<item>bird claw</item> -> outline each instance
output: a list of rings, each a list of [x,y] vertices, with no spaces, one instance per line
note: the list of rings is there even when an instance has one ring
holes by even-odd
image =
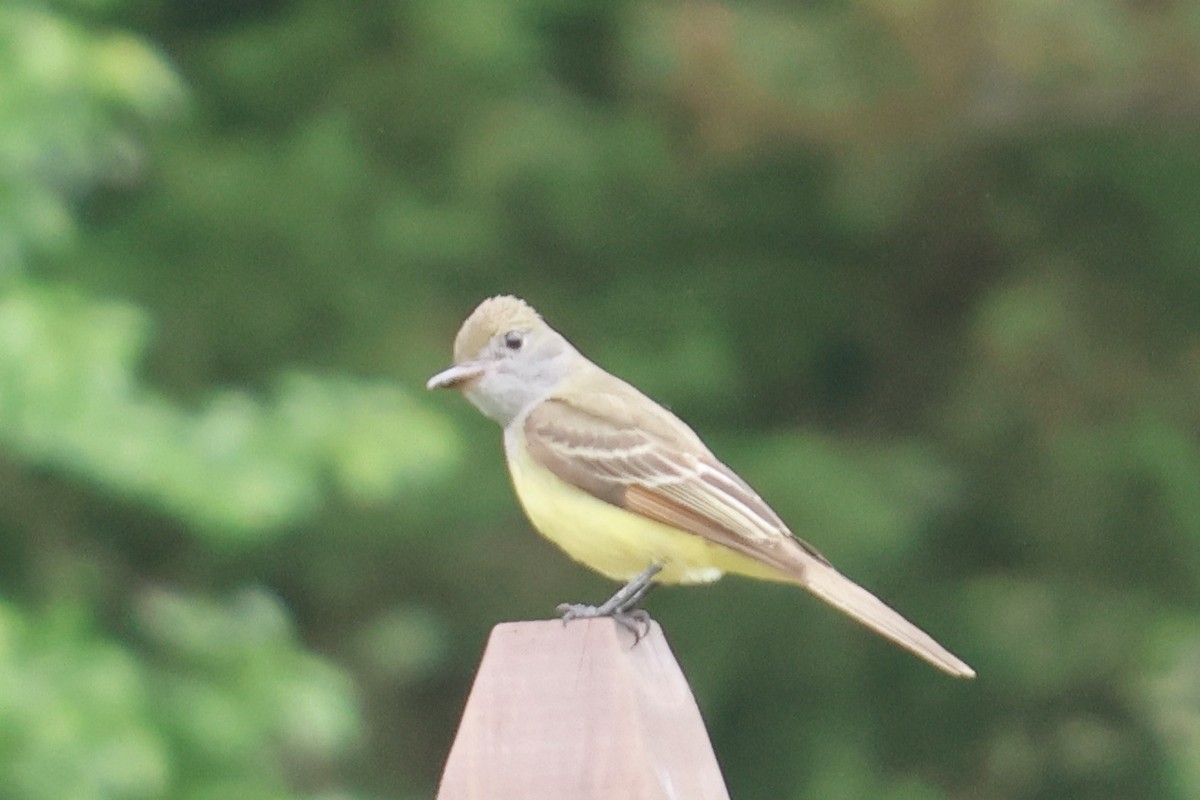
[[[641,609],[604,608],[607,604],[599,606],[584,604],[564,603],[555,607],[565,625],[572,620],[580,619],[609,618],[633,634],[635,645],[650,632],[652,619],[647,610]]]
[[[613,615],[614,621],[631,632],[634,637],[634,646],[651,632],[651,625],[652,619],[649,613],[643,609],[633,609],[625,612]]]
[[[568,622],[577,619],[595,618],[603,615],[599,611],[598,606],[575,603],[562,603],[556,606],[556,611],[562,618],[564,625]]]
[[[662,568],[662,564],[651,564],[647,569],[630,581],[600,606],[565,603],[558,605],[556,609],[563,619],[564,625],[571,620],[604,617],[609,617],[633,634],[635,638],[635,645],[651,631],[651,618],[649,613],[637,606],[653,586],[653,578]]]

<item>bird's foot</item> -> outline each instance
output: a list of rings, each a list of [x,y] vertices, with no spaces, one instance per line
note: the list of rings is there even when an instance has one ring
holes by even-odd
[[[651,620],[649,613],[643,609],[633,609],[626,611],[604,611],[604,603],[600,606],[584,604],[564,603],[557,606],[556,609],[565,624],[573,620],[607,617],[632,633],[635,638],[635,644],[642,638],[649,633]]]
[[[611,597],[599,606],[565,603],[559,605],[556,609],[561,616],[565,624],[571,620],[604,617],[609,617],[635,635],[635,644],[650,631],[651,617],[645,610],[637,608],[638,605],[654,585],[653,578],[662,568],[662,564],[653,564],[622,587]]]

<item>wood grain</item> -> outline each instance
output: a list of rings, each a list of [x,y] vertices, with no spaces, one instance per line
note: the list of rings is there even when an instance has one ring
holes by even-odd
[[[694,697],[657,623],[635,647],[632,635],[609,618],[576,620],[565,625],[559,620],[506,623],[496,626],[490,636],[440,783],[437,800],[584,800],[621,798],[631,800],[728,800],[728,795]]]

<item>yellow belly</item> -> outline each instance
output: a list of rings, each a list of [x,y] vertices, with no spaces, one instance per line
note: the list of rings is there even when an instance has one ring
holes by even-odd
[[[727,571],[768,579],[787,580],[783,576],[764,565],[696,535],[649,519],[605,502],[562,480],[532,459],[522,441],[516,441],[510,432],[506,437],[508,464],[516,495],[535,529],[574,559],[614,580],[628,581],[656,562],[664,567],[654,580],[663,583],[705,583],[717,580]]]

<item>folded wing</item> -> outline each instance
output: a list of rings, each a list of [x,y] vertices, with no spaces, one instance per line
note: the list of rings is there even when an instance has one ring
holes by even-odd
[[[797,583],[866,626],[952,675],[970,677],[975,671],[902,616],[836,570],[818,551],[794,536],[774,511],[739,477],[713,456],[689,427],[660,406],[629,402],[628,391],[643,399],[636,389],[605,374],[615,384],[573,394],[570,400],[554,396],[537,405],[524,421],[524,430],[531,456],[565,481],[609,503],[704,538],[779,571],[779,579]]]

